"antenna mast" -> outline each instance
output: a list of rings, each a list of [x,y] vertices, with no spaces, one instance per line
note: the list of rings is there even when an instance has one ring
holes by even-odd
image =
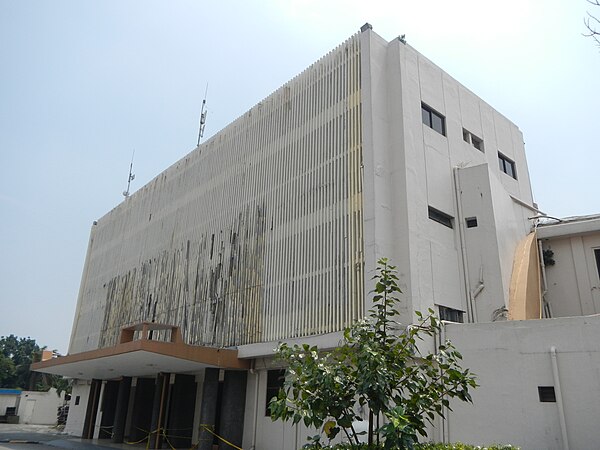
[[[205,95],[202,103],[200,119],[199,130],[197,145],[198,146],[200,145],[200,141],[203,136],[206,121],[207,111],[205,111],[207,92],[208,88],[208,84],[207,82],[205,93]]]
[[[126,198],[128,198],[130,194],[130,184],[135,178],[135,174],[132,173],[133,161],[135,153],[134,149],[132,156],[129,172],[127,184],[127,189],[121,194]]]

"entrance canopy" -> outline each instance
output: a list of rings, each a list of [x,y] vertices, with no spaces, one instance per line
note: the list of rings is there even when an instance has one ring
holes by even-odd
[[[237,350],[188,345],[183,342],[179,327],[152,323],[143,323],[122,328],[120,343],[113,347],[105,348],[64,356],[33,364],[30,368],[35,371],[54,374],[77,379],[112,379],[124,376],[131,377],[153,376],[160,372],[175,373],[188,373],[197,372],[207,367],[230,369],[249,369],[249,361],[238,359]],[[149,332],[171,330],[170,341],[151,340]],[[133,339],[139,333],[140,339]]]

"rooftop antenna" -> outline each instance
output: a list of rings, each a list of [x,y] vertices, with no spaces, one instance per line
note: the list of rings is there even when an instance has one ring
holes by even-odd
[[[135,178],[135,174],[132,173],[133,161],[135,153],[135,149],[132,154],[132,158],[131,160],[128,178],[127,185],[127,189],[121,194],[126,198],[128,198],[130,194],[130,184]]]
[[[205,111],[207,93],[208,89],[208,82],[206,86],[205,95],[202,104],[200,119],[199,130],[197,145],[198,146],[200,145],[200,141],[203,136],[206,121],[207,111]]]

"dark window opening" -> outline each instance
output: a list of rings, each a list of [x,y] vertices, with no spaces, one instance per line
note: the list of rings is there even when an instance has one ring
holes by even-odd
[[[450,216],[440,211],[435,209],[436,208],[429,207],[428,214],[429,218],[449,228],[453,228],[452,222],[453,218]]]
[[[476,217],[469,217],[465,219],[467,228],[473,228],[478,226],[478,222]]]
[[[600,249],[594,249],[594,253],[597,269],[598,273],[599,278],[600,276]]]
[[[554,386],[538,386],[538,390],[539,400],[541,402],[556,402],[556,398]]]
[[[278,369],[276,370],[268,370],[267,375],[266,401],[265,410],[265,416],[270,417],[271,413],[269,408],[269,404],[272,398],[277,396],[281,388],[283,388],[285,379],[285,369]]]
[[[464,312],[459,310],[443,306],[438,306],[439,310],[439,316],[440,320],[443,320],[452,322],[463,323],[464,321]]]
[[[470,144],[478,150],[484,153],[484,149],[483,140],[470,132],[467,130],[463,128],[463,140],[468,143]]]
[[[426,105],[422,103],[422,120],[424,124],[441,134],[445,136],[446,135],[445,124],[445,117],[431,108]]]
[[[500,153],[498,153],[499,163],[500,170],[515,179],[517,178],[516,173],[516,169],[514,161],[511,160],[507,157]]]
[[[470,144],[470,134],[467,130],[463,128],[463,140],[468,143]]]
[[[75,399],[75,405],[79,405],[80,401],[80,396],[76,396]]]
[[[471,142],[474,147],[480,151],[484,152],[483,141],[483,140],[479,138],[474,135],[471,135]]]

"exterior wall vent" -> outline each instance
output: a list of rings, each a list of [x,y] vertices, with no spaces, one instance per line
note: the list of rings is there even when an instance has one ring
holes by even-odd
[[[541,402],[556,402],[556,398],[554,386],[538,386],[538,390],[539,400]]]

